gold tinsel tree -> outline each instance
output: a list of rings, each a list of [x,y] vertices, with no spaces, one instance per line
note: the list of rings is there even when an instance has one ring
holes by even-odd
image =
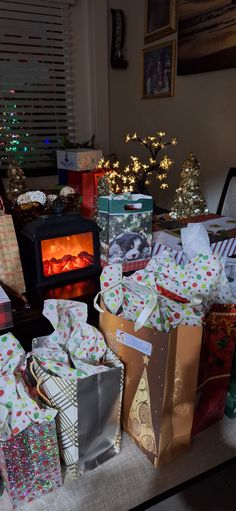
[[[108,176],[111,192],[117,194],[124,192],[132,192],[145,194],[149,194],[147,187],[151,182],[151,176],[154,175],[158,181],[161,189],[166,189],[168,186],[167,182],[168,175],[168,171],[173,162],[166,154],[158,162],[158,157],[159,153],[167,148],[167,146],[174,146],[178,143],[175,137],[165,142],[165,132],[159,131],[155,135],[142,138],[138,136],[136,132],[132,135],[127,134],[126,138],[126,142],[134,142],[144,147],[148,154],[147,160],[145,163],[141,162],[139,157],[135,156],[131,156],[131,162],[123,168],[120,165],[119,160],[112,164],[109,161],[101,160],[99,166],[105,168],[110,169]]]
[[[10,199],[12,199],[24,191],[26,187],[26,178],[22,169],[20,165],[16,160],[12,160],[9,164],[8,166],[7,173],[7,193]]]
[[[195,216],[208,213],[208,211],[205,198],[200,188],[200,164],[192,152],[183,164],[180,176],[180,182],[179,186],[176,190],[176,193],[173,205],[171,209],[170,216],[174,219]]]

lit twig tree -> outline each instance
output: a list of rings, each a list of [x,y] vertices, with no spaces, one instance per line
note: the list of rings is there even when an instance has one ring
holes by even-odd
[[[110,172],[106,175],[110,183],[110,188],[112,193],[132,192],[136,193],[149,194],[148,190],[148,186],[151,182],[152,175],[155,175],[157,180],[160,182],[160,188],[164,189],[168,188],[167,180],[169,169],[174,162],[165,154],[158,163],[158,157],[159,153],[169,146],[175,146],[178,141],[174,138],[168,141],[164,142],[165,132],[158,131],[155,136],[149,136],[145,138],[139,137],[136,132],[131,136],[128,133],[126,137],[126,142],[135,142],[140,144],[147,149],[149,156],[147,163],[142,163],[138,156],[131,156],[131,163],[122,168],[121,170],[119,161],[111,165],[109,161],[102,160],[99,167],[110,168]]]

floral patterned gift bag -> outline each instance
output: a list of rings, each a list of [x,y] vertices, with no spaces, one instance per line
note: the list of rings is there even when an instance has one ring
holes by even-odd
[[[236,305],[232,304],[219,304],[213,306],[207,316],[204,328],[198,378],[198,390],[192,430],[192,435],[195,435],[210,425],[223,418],[225,407],[227,391],[229,383],[236,338]],[[231,402],[227,396],[227,403]]]

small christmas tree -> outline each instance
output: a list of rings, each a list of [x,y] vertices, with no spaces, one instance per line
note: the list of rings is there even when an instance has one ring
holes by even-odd
[[[205,197],[200,189],[200,166],[199,162],[195,157],[193,153],[191,153],[187,159],[183,164],[182,169],[180,176],[180,182],[179,186],[176,190],[176,194],[173,205],[171,209],[170,216],[174,219],[195,216],[208,213]]]
[[[7,193],[10,199],[14,199],[16,197],[25,190],[26,186],[26,178],[22,169],[17,161],[13,160],[9,165],[7,171]]]
[[[2,161],[6,160],[8,162],[12,160],[17,158],[18,161],[23,162],[28,154],[32,148],[29,146],[30,142],[30,137],[29,133],[25,130],[24,126],[24,122],[19,120],[18,116],[17,105],[13,103],[1,105],[3,109],[1,126],[0,133],[0,148],[2,155]]]

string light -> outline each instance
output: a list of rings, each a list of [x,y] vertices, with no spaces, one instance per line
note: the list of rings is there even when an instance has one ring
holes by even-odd
[[[165,135],[165,131],[157,131],[157,135],[151,135],[141,138],[138,136],[136,131],[131,135],[128,133],[125,138],[125,143],[132,142],[137,143],[144,147],[148,151],[149,155],[148,162],[141,162],[139,157],[134,155],[129,156],[131,160],[130,164],[126,165],[121,169],[119,161],[111,164],[109,160],[105,161],[103,158],[99,163],[99,168],[111,169],[106,178],[109,183],[110,189],[112,193],[117,193],[129,191],[130,192],[135,191],[139,193],[148,193],[147,187],[151,182],[150,176],[154,174],[160,183],[160,188],[165,190],[168,186],[167,181],[169,168],[173,165],[173,160],[165,154],[158,164],[158,158],[159,152],[167,148],[167,146],[174,146],[178,143],[175,137],[167,141],[164,140]]]

